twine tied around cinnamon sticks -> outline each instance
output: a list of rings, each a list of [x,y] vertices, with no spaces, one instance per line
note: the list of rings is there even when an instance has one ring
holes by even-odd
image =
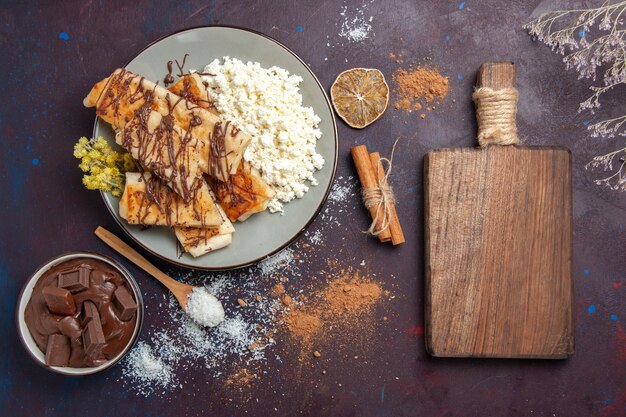
[[[395,198],[388,180],[393,164],[393,156],[397,140],[394,144],[390,158],[381,158],[378,152],[370,154],[364,145],[353,147],[351,151],[362,187],[361,193],[364,204],[369,211],[372,218],[370,226],[366,233],[377,236],[381,242],[391,241],[394,246],[405,242],[395,207]],[[383,164],[387,164],[386,170]]]
[[[518,90],[512,87],[500,89],[494,89],[487,87],[482,87],[475,90],[472,96],[473,101],[476,105],[476,113],[478,128],[478,141],[481,147],[486,147],[490,145],[515,145],[519,143],[517,134],[516,119],[518,94]]]
[[[362,195],[363,201],[367,209],[375,208],[376,215],[366,233],[376,236],[389,226],[390,223],[389,206],[395,203],[395,200],[392,189],[388,184],[382,183],[375,187],[362,188]],[[382,218],[380,221],[380,226],[378,226],[379,221],[378,217],[382,214]],[[385,182],[390,170],[387,170],[385,177]]]
[[[377,170],[376,175],[379,180],[375,187],[363,187],[361,191],[363,201],[367,209],[374,208],[375,215],[367,232],[372,235],[377,236],[384,230],[388,228],[391,221],[390,210],[390,206],[395,203],[395,198],[392,189],[387,180],[392,168],[392,161],[386,158],[380,158],[380,165],[373,168]],[[382,165],[385,161],[387,164],[386,172]]]

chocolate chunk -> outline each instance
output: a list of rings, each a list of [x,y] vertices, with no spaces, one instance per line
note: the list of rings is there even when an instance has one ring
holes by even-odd
[[[82,336],[85,353],[88,357],[94,358],[99,355],[106,341],[104,335],[98,311],[93,304],[89,302],[85,302],[85,305],[92,304],[95,309],[95,314],[91,315],[84,328]],[[92,314],[93,312],[93,308],[88,308]]]
[[[81,337],[82,332],[82,328],[77,318],[72,316],[66,316],[58,322],[58,329],[63,335],[68,337],[71,339],[77,339]]]
[[[58,277],[58,287],[64,288],[68,290],[72,293],[76,293],[84,290],[89,288],[90,282],[90,276],[91,270],[88,266],[82,265],[78,267],[78,268],[61,272]]]
[[[83,304],[83,316],[81,321],[81,325],[84,327],[95,317],[99,317],[99,312],[97,307],[96,304],[90,301],[85,301]]]
[[[45,287],[42,291],[45,300],[49,310],[53,313],[63,315],[73,315],[76,311],[76,306],[71,293],[67,289],[55,287]]]
[[[120,286],[114,293],[112,301],[118,316],[122,321],[127,321],[131,319],[134,315],[137,309],[137,305],[132,295],[128,289],[124,286]]]
[[[60,334],[53,334],[49,336],[46,349],[46,364],[50,366],[62,366],[60,367],[68,366],[70,355],[70,339]]]

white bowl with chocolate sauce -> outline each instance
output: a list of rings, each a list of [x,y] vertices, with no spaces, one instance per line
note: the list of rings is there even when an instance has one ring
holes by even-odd
[[[138,285],[130,273],[118,262],[105,256],[90,252],[70,252],[49,260],[35,271],[25,284],[18,299],[16,317],[18,332],[23,345],[36,362],[51,371],[65,375],[76,376],[94,374],[112,366],[124,357],[137,340],[143,320],[143,301]]]

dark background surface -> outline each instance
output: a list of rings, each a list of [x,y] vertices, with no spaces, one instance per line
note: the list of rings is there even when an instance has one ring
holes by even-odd
[[[365,3],[365,16],[373,16],[371,38],[356,44],[339,37],[342,5],[350,10],[364,3],[329,1],[99,1],[1,2],[0,6],[1,73],[3,85],[0,101],[2,219],[0,223],[0,288],[2,295],[0,318],[0,410],[2,415],[294,415],[563,416],[626,416],[626,268],[624,223],[626,197],[594,185],[593,180],[602,174],[583,169],[591,157],[622,147],[623,139],[603,140],[590,138],[584,125],[598,117],[577,114],[577,105],[587,97],[586,87],[573,72],[565,73],[561,59],[546,47],[532,42],[521,27],[531,16],[558,7],[559,3],[530,1],[374,1]],[[82,99],[92,84],[129,60],[149,42],[182,28],[210,24],[240,25],[266,33],[288,46],[309,64],[327,90],[337,74],[350,67],[377,67],[389,78],[398,65],[387,55],[403,53],[405,65],[426,61],[450,77],[450,93],[442,106],[423,119],[391,108],[377,123],[362,131],[353,130],[338,120],[340,148],[337,176],[355,175],[348,148],[362,142],[386,156],[395,137],[401,137],[392,178],[408,243],[398,248],[385,247],[357,232],[366,228],[367,217],[355,198],[343,212],[330,212],[341,221],[341,228],[328,229],[320,218],[310,228],[325,235],[315,258],[301,267],[313,274],[330,254],[348,266],[363,258],[380,281],[393,280],[395,295],[389,322],[378,327],[368,352],[368,366],[331,352],[328,376],[311,378],[289,371],[296,364],[285,361],[283,375],[298,375],[277,382],[271,369],[250,387],[246,397],[223,391],[223,379],[204,376],[202,368],[187,370],[199,384],[159,397],[144,398],[126,390],[117,380],[115,370],[83,379],[63,378],[41,368],[30,359],[18,341],[14,323],[15,300],[23,283],[37,265],[64,251],[84,249],[113,254],[91,234],[101,224],[126,239],[105,208],[98,193],[84,191],[71,149],[77,138],[92,132],[93,111],[82,107]],[[525,144],[567,146],[573,151],[574,214],[574,273],[576,317],[576,354],[564,361],[437,359],[426,354],[423,341],[423,288],[422,157],[428,150],[440,147],[475,146],[475,125],[470,95],[476,72],[482,61],[511,59],[517,64],[520,99],[518,123]],[[160,287],[131,265],[145,294],[147,306],[164,293]],[[614,93],[603,105],[605,115],[625,110],[623,89]],[[153,327],[161,319],[153,304],[145,319]],[[172,274],[185,272],[149,256],[156,264]],[[145,326],[141,338],[150,338]]]

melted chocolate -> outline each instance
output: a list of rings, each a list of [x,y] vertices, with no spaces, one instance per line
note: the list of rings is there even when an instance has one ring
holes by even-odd
[[[206,243],[212,238],[220,233],[213,228],[204,228],[200,229],[195,229],[193,236],[186,236],[185,243],[189,246],[197,246],[202,243]]]
[[[192,80],[189,75],[186,75],[181,78],[183,87],[182,89],[175,89],[175,93],[184,99],[187,110],[191,110],[195,108],[203,108],[212,110],[216,108],[211,101],[203,99],[199,96],[199,94],[192,90]],[[207,88],[206,84],[204,88]]]
[[[175,82],[173,75],[172,76],[173,68],[173,60],[172,62],[171,60],[167,62],[167,66],[168,72],[163,81],[166,87],[171,84]],[[189,55],[188,53],[184,55],[182,64],[180,64],[178,60],[175,60],[176,64],[178,68],[179,72],[178,76],[181,77],[184,75],[184,67],[186,63],[186,60]]]
[[[164,78],[164,80],[163,80],[166,87],[171,84],[174,83],[174,78],[172,74],[173,68],[173,60],[172,62],[171,60],[167,62],[168,73],[167,74]]]
[[[196,115],[194,115],[190,121],[190,125],[191,127],[195,127],[200,125],[202,124],[202,120]]]
[[[61,334],[69,338],[71,352],[68,366],[77,368],[98,366],[118,355],[128,344],[133,334],[137,318],[136,312],[133,319],[126,321],[120,320],[115,312],[112,302],[113,293],[119,287],[125,286],[131,291],[125,279],[111,266],[101,261],[89,258],[82,258],[64,262],[45,272],[39,279],[34,288],[24,314],[26,324],[34,340],[41,351],[46,352],[49,336],[56,334]],[[45,287],[56,287],[58,282],[58,276],[60,272],[79,268],[87,265],[91,270],[89,288],[76,293],[73,296],[76,307],[76,314],[67,316],[51,313],[46,304],[42,291]],[[83,304],[87,301],[91,301],[97,306],[105,339],[105,343],[100,353],[93,357],[86,355],[83,343],[82,335],[84,327],[80,319],[83,309]]]
[[[228,128],[230,122],[226,122],[223,128],[222,122],[216,122],[213,132],[210,138],[210,145],[208,163],[209,161],[209,175],[216,177],[229,178],[229,172],[229,168],[223,169],[225,168],[223,162],[226,158],[227,153],[225,143],[226,135]]]
[[[145,182],[145,193],[143,193],[140,203],[138,215],[142,224],[149,213],[148,207],[153,204],[166,216],[167,225],[171,226],[172,213],[175,211],[176,219],[178,219],[178,206],[175,201],[175,194],[164,184],[157,178],[153,176],[147,176],[143,172],[139,180]]]
[[[183,58],[182,64],[179,63],[178,60],[174,60],[176,61],[176,64],[179,70],[179,72],[178,76],[181,77],[184,75],[184,67],[186,63],[186,60],[189,55],[190,54],[186,53]]]
[[[236,173],[230,176],[228,181],[224,182],[207,176],[204,177],[215,194],[217,199],[231,221],[235,221],[242,215],[259,204],[259,199],[255,192],[255,186],[252,178],[241,164]]]

